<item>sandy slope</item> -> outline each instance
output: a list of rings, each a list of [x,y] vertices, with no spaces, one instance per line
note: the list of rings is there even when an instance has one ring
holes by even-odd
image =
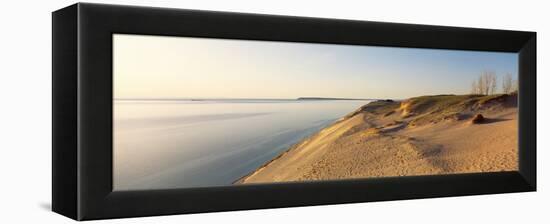
[[[402,102],[384,101],[377,101],[364,106],[314,135],[297,144],[281,155],[249,175],[240,179],[235,183],[252,183],[373,177],[499,171],[508,170],[517,170],[517,110],[516,95],[503,95],[499,96],[428,96],[408,99]],[[481,114],[486,118],[482,123],[473,124],[470,119],[477,114]]]

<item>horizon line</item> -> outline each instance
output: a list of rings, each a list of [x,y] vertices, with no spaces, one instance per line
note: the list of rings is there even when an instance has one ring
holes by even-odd
[[[126,98],[113,98],[113,100],[152,100],[150,101],[156,100],[163,101],[161,100],[168,101],[180,101],[198,100],[196,101],[205,100],[372,100],[387,99],[391,98],[359,98],[337,97],[306,97],[284,98],[246,98],[242,97],[232,98],[220,97],[198,98],[188,98],[170,97],[162,98],[154,97],[156,98],[138,97],[130,97]]]

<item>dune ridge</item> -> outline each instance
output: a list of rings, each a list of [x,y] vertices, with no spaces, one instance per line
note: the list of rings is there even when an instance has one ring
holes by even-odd
[[[375,177],[427,175],[440,174],[484,172],[517,170],[517,94],[500,94],[498,95],[441,95],[416,97],[401,101],[385,100],[374,101],[357,109],[310,137],[305,139],[251,173],[237,180],[235,184],[298,181],[326,180]]]

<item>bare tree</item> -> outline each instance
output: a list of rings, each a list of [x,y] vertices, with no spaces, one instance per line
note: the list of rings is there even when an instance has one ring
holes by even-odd
[[[471,94],[479,94],[478,88],[478,84],[476,80],[473,80],[471,86]]]
[[[507,75],[503,77],[502,84],[502,90],[504,94],[508,94],[512,92],[513,90],[514,81],[512,76],[509,72]]]
[[[474,94],[480,95],[484,94],[484,83],[483,76],[480,75],[478,78],[472,81],[472,84],[471,89],[472,87],[471,93]]]
[[[518,92],[519,86],[518,80],[514,80],[512,83],[512,86],[511,93]]]
[[[497,82],[497,78],[495,72],[491,71],[483,71],[477,79],[477,81],[474,80],[472,83],[472,94],[478,94],[485,95],[494,94],[496,91]]]
[[[487,95],[491,94],[495,94],[497,87],[497,77],[495,73],[493,72],[489,72],[485,74],[487,75],[486,81],[487,79],[488,90]]]
[[[478,79],[478,94],[485,94],[486,87],[486,83],[485,78],[483,74],[481,74]]]

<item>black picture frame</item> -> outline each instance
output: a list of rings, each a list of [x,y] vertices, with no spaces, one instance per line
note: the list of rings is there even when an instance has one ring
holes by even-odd
[[[53,211],[77,220],[83,220],[237,210],[409,199],[536,191],[536,32],[528,32],[388,23],[220,12],[78,3],[52,13],[53,31],[53,144],[52,207]],[[380,178],[314,182],[263,184],[236,186],[162,190],[112,191],[112,95],[112,33],[261,40],[360,45],[512,52],[519,52],[519,171],[507,172]]]

